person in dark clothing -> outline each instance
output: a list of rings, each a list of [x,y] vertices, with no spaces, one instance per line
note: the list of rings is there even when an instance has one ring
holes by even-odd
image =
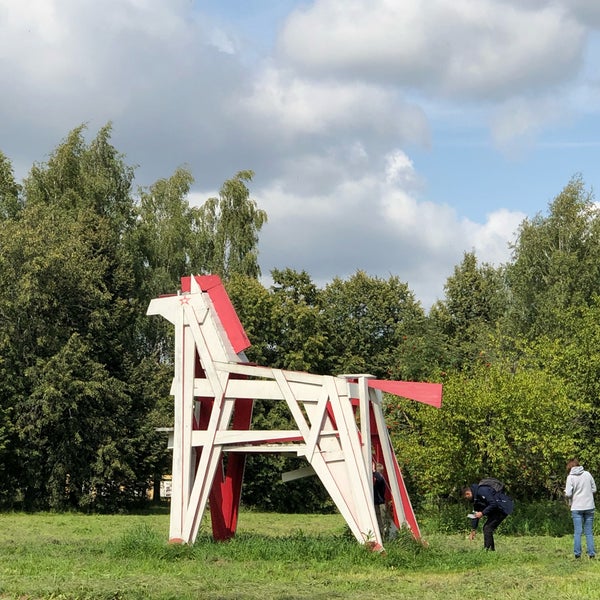
[[[463,490],[463,498],[473,503],[474,511],[474,518],[471,519],[471,531],[469,535],[469,539],[474,540],[480,519],[485,516],[486,520],[483,527],[484,539],[484,549],[491,551],[495,551],[494,532],[506,517],[507,515],[500,507],[496,501],[496,491],[488,485],[472,484]]]
[[[386,522],[387,518],[386,511],[386,501],[385,497],[386,493],[386,482],[383,473],[384,469],[382,463],[377,463],[374,471],[373,472],[373,485],[375,509],[377,520],[382,538],[385,536]]]

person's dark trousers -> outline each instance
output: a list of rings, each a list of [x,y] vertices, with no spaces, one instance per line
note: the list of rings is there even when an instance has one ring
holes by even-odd
[[[506,514],[499,509],[495,509],[487,515],[487,519],[485,525],[483,526],[484,540],[484,549],[494,551],[495,549],[493,533],[504,519],[506,518]]]

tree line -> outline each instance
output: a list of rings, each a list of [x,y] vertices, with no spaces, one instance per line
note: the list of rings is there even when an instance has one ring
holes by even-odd
[[[22,182],[16,182],[10,160],[0,152],[0,508],[115,511],[145,503],[147,488],[170,471],[170,455],[158,427],[172,426],[172,333],[166,321],[144,315],[149,301],[160,294],[177,291],[181,275],[219,273],[251,341],[247,358],[262,365],[325,374],[360,372],[383,378],[444,383],[444,402],[441,410],[394,397],[385,397],[386,418],[414,503],[456,496],[461,486],[487,474],[503,479],[515,497],[532,500],[557,496],[564,480],[564,459],[577,454],[590,470],[598,469],[597,415],[600,405],[600,217],[592,194],[578,175],[572,178],[543,212],[521,223],[509,262],[497,267],[480,262],[474,252],[467,252],[445,283],[444,296],[427,313],[400,277],[377,278],[360,271],[319,288],[305,271],[274,269],[270,287],[261,284],[257,241],[268,216],[250,196],[251,171],[241,171],[224,183],[218,195],[195,207],[188,202],[193,176],[183,168],[145,188],[134,189],[134,170],[112,144],[110,123],[87,143],[83,125],[71,131],[44,163],[34,164]],[[301,459],[257,455],[249,457],[243,493],[244,503],[272,510],[326,510],[332,506],[316,478],[282,484],[280,474]],[[253,416],[256,426],[287,427],[288,417],[280,406],[257,402]]]

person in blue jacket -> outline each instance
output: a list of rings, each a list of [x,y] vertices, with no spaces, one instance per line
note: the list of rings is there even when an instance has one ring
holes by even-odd
[[[474,518],[471,519],[471,531],[469,535],[469,539],[474,540],[480,519],[485,516],[486,520],[483,526],[484,542],[484,549],[491,551],[495,551],[494,532],[506,517],[506,512],[501,508],[496,500],[497,492],[490,485],[472,484],[463,490],[463,498],[473,503],[474,511]]]

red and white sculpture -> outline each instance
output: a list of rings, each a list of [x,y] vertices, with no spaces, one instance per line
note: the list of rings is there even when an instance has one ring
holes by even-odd
[[[170,535],[171,542],[194,543],[204,511],[209,501],[213,536],[217,540],[230,539],[236,532],[245,461],[248,453],[290,453],[306,458],[306,468],[283,475],[285,480],[315,474],[319,477],[357,540],[382,550],[382,533],[379,529],[373,499],[373,464],[378,461],[384,465],[396,527],[408,526],[417,539],[420,533],[384,420],[382,402],[382,391],[440,407],[442,387],[438,384],[378,380],[367,374],[328,376],[250,365],[243,352],[250,344],[219,276],[182,277],[182,290],[178,295],[166,296],[151,300],[148,315],[162,315],[175,326],[175,370],[171,393],[174,397],[174,424],[169,443],[173,451]],[[291,430],[251,430],[252,407],[255,399],[286,403],[296,427]]]

